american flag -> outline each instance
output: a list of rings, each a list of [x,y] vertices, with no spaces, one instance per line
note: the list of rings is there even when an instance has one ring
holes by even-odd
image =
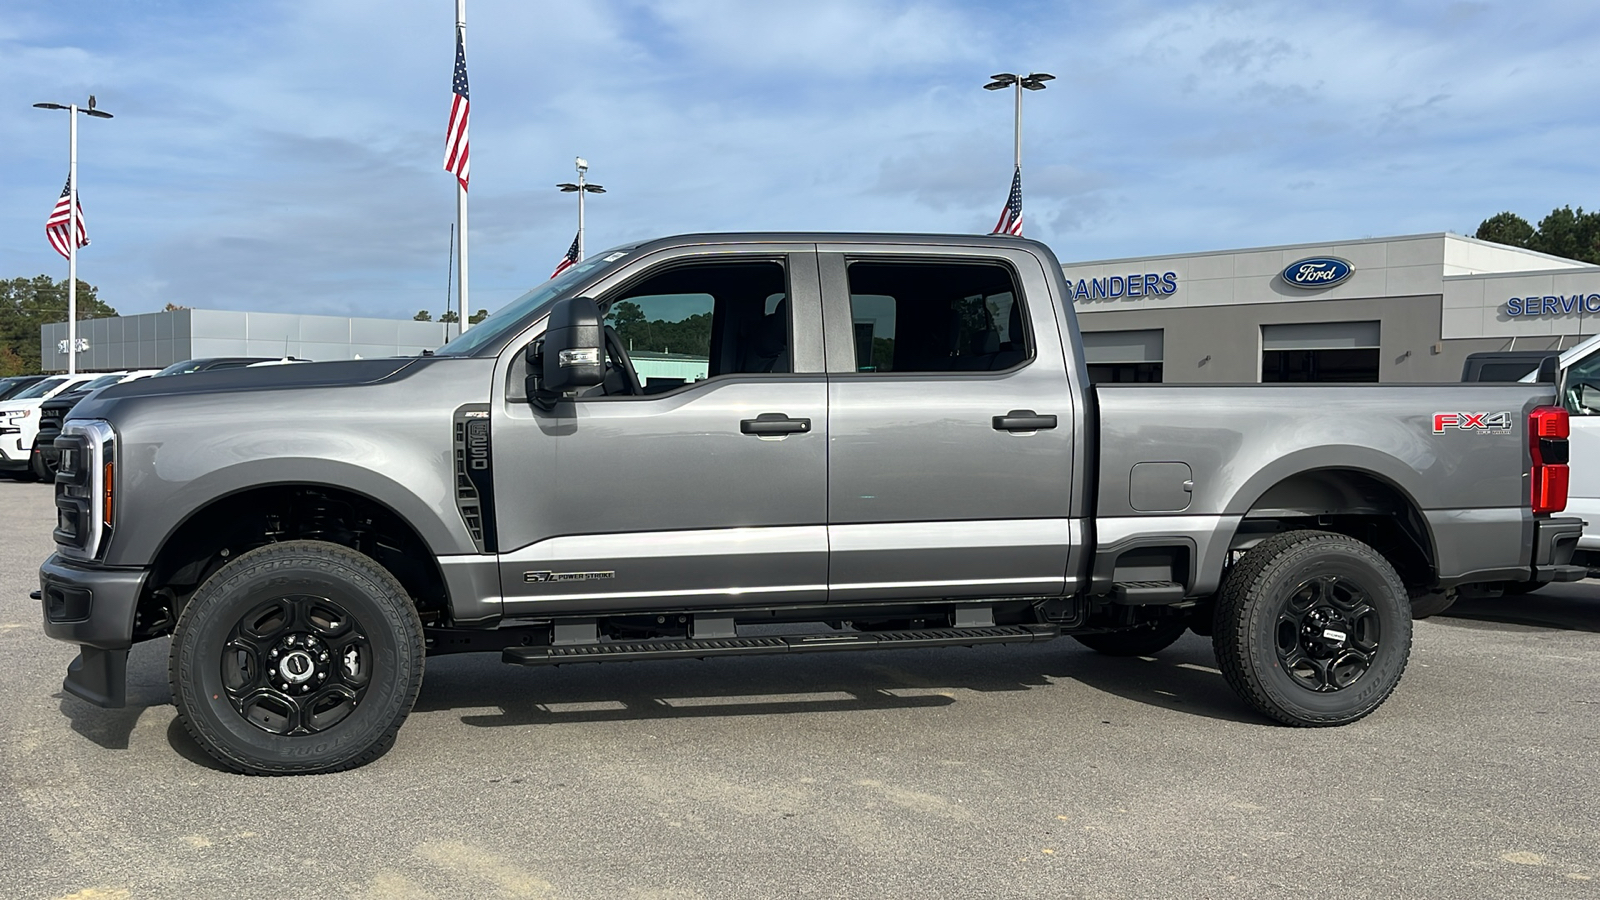
[[[447,144],[443,167],[456,175],[463,190],[467,189],[469,180],[469,145],[468,122],[470,109],[467,72],[464,49],[464,31],[457,29],[456,58],[453,77],[453,98],[447,135]]]
[[[47,219],[45,228],[50,245],[65,258],[70,256],[69,239],[69,233],[71,229],[71,207],[72,186],[69,178],[55,206]],[[77,209],[77,246],[81,248],[89,244],[80,202]]]
[[[568,250],[555,269],[550,277],[554,278],[579,261],[579,238],[575,235],[574,239]]]
[[[1023,224],[1022,195],[1020,167],[1016,167],[1007,201],[991,234],[1007,234],[1017,236],[1021,235]]]

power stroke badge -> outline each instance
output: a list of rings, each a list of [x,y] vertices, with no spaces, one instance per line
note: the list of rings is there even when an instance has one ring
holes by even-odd
[[[615,575],[614,571],[568,572],[529,571],[524,573],[524,582],[529,583],[575,582],[606,580],[614,579]]]

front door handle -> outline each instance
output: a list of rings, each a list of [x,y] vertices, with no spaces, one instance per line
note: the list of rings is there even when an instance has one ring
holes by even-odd
[[[1004,415],[993,417],[993,429],[1013,432],[1045,430],[1057,428],[1057,416],[1052,414],[1040,415],[1031,410],[1013,410]]]
[[[781,435],[797,433],[808,433],[811,429],[811,420],[807,418],[790,418],[784,413],[762,413],[757,418],[741,420],[741,433],[760,436]]]

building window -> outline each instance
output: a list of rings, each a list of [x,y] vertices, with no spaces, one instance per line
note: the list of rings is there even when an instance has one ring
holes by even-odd
[[[1091,383],[1161,383],[1163,379],[1164,331],[1160,329],[1149,330],[1088,332],[1082,334],[1085,358]]]
[[[1261,326],[1262,341],[1261,382],[1339,382],[1374,383],[1379,381],[1380,323],[1376,321],[1308,323]]]

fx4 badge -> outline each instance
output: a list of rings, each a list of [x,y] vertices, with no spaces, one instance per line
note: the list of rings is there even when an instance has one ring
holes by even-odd
[[[568,572],[529,571],[524,573],[524,581],[528,583],[571,582],[613,579],[615,575],[614,571]]]
[[[1432,416],[1432,430],[1434,434],[1443,434],[1448,429],[1498,434],[1511,432],[1514,419],[1511,412],[1438,412]]]

